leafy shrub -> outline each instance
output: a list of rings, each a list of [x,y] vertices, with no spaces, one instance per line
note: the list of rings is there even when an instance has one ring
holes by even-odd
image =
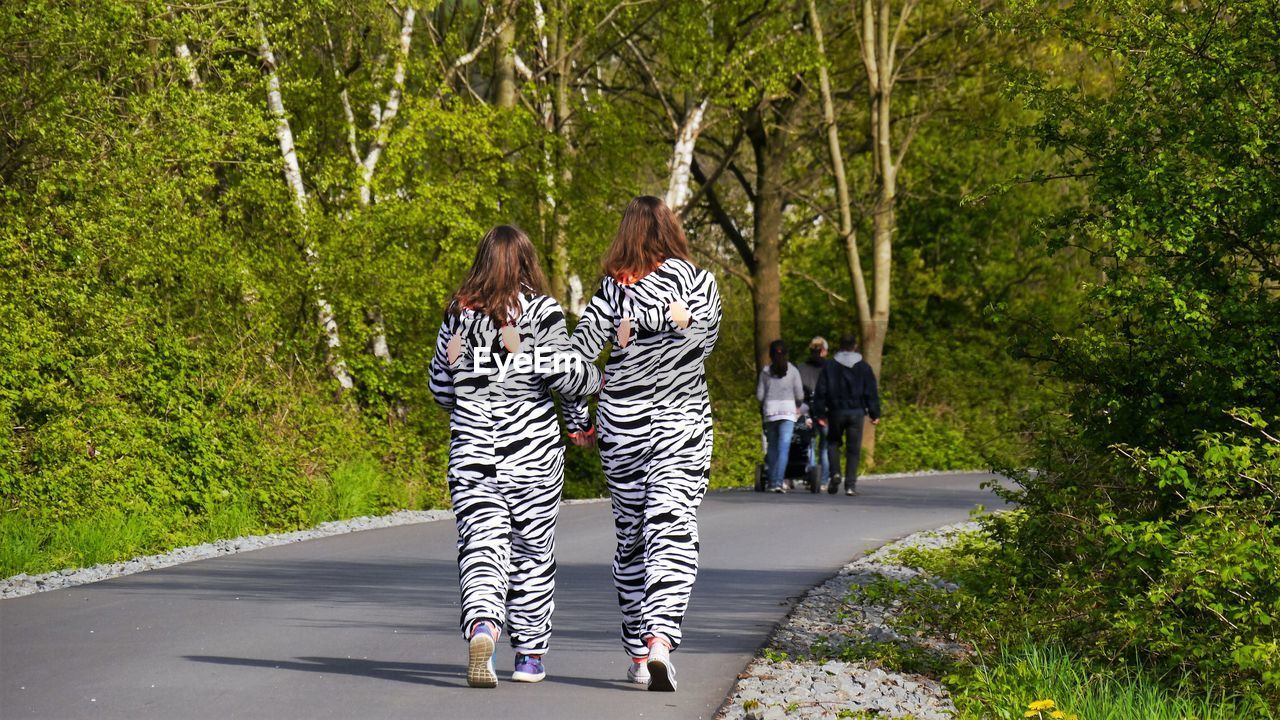
[[[885,399],[885,415],[877,430],[877,459],[875,470],[879,472],[893,472],[926,469],[946,470],[979,468],[984,465],[985,459],[965,432],[962,422],[938,408],[893,404],[891,396]]]
[[[1276,617],[1280,616],[1280,525],[1277,521],[1277,485],[1280,481],[1280,443],[1266,434],[1262,419],[1252,414],[1240,432],[1201,434],[1194,449],[1149,451],[1119,447],[1120,456],[1097,458],[1082,452],[1073,466],[1049,475],[1023,479],[1023,488],[1008,495],[1027,509],[1023,523],[1001,527],[998,538],[1006,544],[1004,564],[1031,604],[1044,609],[1045,628],[1077,650],[1112,660],[1137,652],[1155,667],[1217,687],[1253,687],[1270,698],[1280,698]],[[1049,604],[1036,595],[1051,592],[1055,600]]]

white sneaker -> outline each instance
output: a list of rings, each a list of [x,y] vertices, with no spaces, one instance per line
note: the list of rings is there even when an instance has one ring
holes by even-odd
[[[651,642],[647,665],[650,678],[647,690],[654,691],[675,692],[677,684],[675,677],[676,673],[670,658],[670,647],[664,639],[656,638]]]
[[[469,687],[480,688],[494,688],[497,684],[497,676],[494,662],[495,644],[495,637],[496,633],[488,623],[477,623],[469,640],[469,659],[467,671],[467,679]]]
[[[647,660],[642,660],[638,662],[633,660],[630,665],[627,671],[627,680],[633,684],[648,685],[650,681],[650,673],[647,666]]]

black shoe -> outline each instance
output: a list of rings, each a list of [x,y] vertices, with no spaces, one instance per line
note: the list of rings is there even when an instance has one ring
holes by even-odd
[[[846,496],[857,496],[858,493],[856,489],[856,485],[850,484],[845,486],[847,487],[845,492]]]
[[[839,490],[839,480],[833,480],[828,483],[827,490],[828,494],[837,494]]]

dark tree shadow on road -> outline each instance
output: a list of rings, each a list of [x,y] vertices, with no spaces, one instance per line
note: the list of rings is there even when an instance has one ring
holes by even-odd
[[[386,662],[372,660],[330,657],[303,657],[285,660],[190,655],[183,658],[190,661],[222,665],[289,671],[315,672],[327,675],[344,675],[447,688],[468,689],[461,664]],[[563,684],[606,689],[630,688],[635,686],[623,681],[553,675],[543,682],[550,684]]]

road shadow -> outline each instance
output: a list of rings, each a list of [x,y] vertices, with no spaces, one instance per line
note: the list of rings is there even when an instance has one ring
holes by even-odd
[[[290,660],[278,660],[221,656],[187,655],[182,658],[193,662],[294,672],[312,672],[327,675],[342,675],[445,688],[468,689],[462,664],[394,662],[360,659],[329,657],[301,657]],[[561,684],[604,689],[626,689],[634,686],[624,681],[551,675],[544,682],[548,684]]]

